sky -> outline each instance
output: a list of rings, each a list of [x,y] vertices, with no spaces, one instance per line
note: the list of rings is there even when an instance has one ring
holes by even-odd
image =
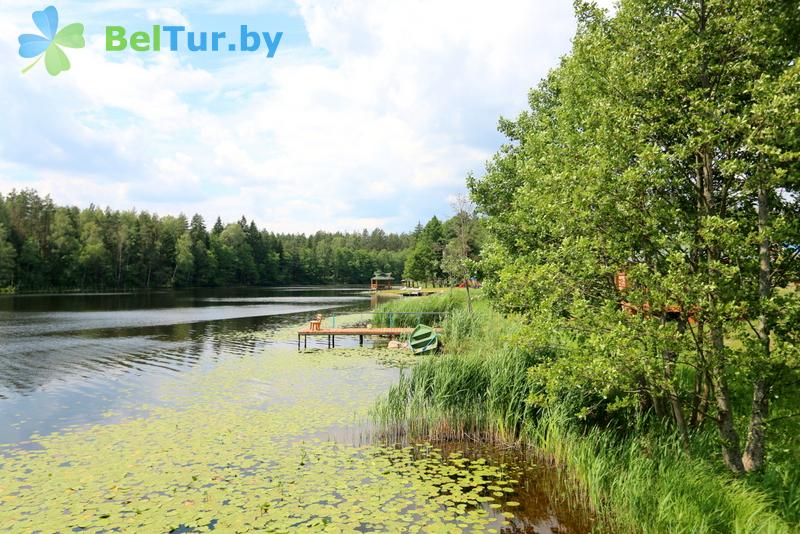
[[[403,232],[435,215],[448,218],[454,196],[464,192],[467,173],[483,174],[486,162],[505,140],[496,130],[499,116],[513,118],[526,107],[527,94],[569,49],[575,26],[571,0],[426,0],[314,1],[306,0],[104,0],[56,0],[61,27],[77,21],[85,25],[86,48],[66,50],[72,68],[53,78],[41,62],[24,75],[20,71],[34,60],[20,57],[17,35],[38,32],[30,15],[48,5],[46,1],[0,0],[0,193],[31,187],[61,204],[145,210],[164,215],[201,213],[210,225],[219,215],[226,223],[244,216],[266,229],[278,232],[350,231],[376,227]],[[273,58],[264,52],[189,52],[182,41],[177,52],[105,51],[105,26],[124,26],[128,34],[154,26],[186,25],[188,31],[223,31],[237,38],[242,24],[257,32],[284,33]],[[611,0],[597,2],[610,8]]]

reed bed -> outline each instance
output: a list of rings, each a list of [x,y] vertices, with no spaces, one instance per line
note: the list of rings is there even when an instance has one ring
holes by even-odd
[[[433,326],[441,325],[450,313],[463,308],[465,297],[463,291],[453,291],[424,297],[413,297],[391,300],[380,307],[373,316],[373,324],[377,327],[414,327],[420,324],[427,324]]]
[[[598,528],[620,532],[751,533],[777,534],[797,531],[797,525],[786,520],[795,510],[759,489],[758,482],[733,478],[705,458],[713,457],[717,448],[712,433],[700,433],[693,438],[693,451],[688,456],[671,434],[651,422],[642,421],[640,431],[624,433],[611,429],[583,425],[570,415],[575,399],[564,399],[563,405],[544,410],[536,408],[527,401],[534,392],[526,370],[548,356],[546,350],[519,349],[513,341],[520,328],[514,320],[498,316],[479,295],[472,315],[457,306],[460,296],[441,296],[400,302],[404,308],[412,303],[419,309],[434,310],[448,306],[444,326],[444,354],[429,356],[402,374],[398,384],[376,403],[371,414],[389,435],[406,440],[479,440],[532,449],[535,455],[560,466],[571,487],[570,499],[593,510],[600,522]],[[796,476],[797,469],[790,469],[788,476]],[[785,499],[796,499],[797,490]]]

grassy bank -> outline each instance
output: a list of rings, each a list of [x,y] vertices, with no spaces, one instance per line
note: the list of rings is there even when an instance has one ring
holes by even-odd
[[[472,316],[463,311],[463,292],[429,298],[413,299],[416,309],[449,311],[444,321],[444,354],[416,364],[376,405],[372,415],[393,432],[433,439],[476,437],[535,448],[545,459],[561,464],[575,483],[577,496],[595,510],[607,528],[618,531],[665,532],[792,532],[797,526],[798,509],[797,469],[792,463],[771,462],[765,474],[737,480],[718,467],[715,435],[710,427],[693,435],[690,454],[684,453],[678,442],[655,421],[642,418],[635,431],[612,430],[610,426],[590,426],[573,418],[575,399],[564,399],[562,405],[541,410],[527,402],[535,392],[526,370],[549,356],[546,350],[522,349],[520,324],[499,315],[479,295]],[[389,302],[383,311],[408,309],[412,301]],[[791,446],[791,439],[780,446]]]
[[[450,314],[463,308],[464,296],[461,291],[448,291],[426,297],[411,297],[389,301],[378,309],[374,315],[373,324],[377,327],[413,327],[421,323],[433,325],[442,324]]]

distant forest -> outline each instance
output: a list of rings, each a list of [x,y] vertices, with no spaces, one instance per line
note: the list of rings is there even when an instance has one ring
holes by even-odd
[[[279,234],[263,229],[242,217],[239,221],[225,224],[218,218],[209,228],[201,216],[162,216],[144,211],[118,211],[91,206],[85,209],[55,205],[48,195],[43,197],[33,190],[23,190],[0,196],[0,287],[7,290],[132,289],[173,287],[305,284],[367,284],[374,271],[392,272],[398,277],[402,273],[407,253],[416,241],[412,234],[387,233],[380,229],[349,233],[318,232],[312,235]]]
[[[218,217],[209,230],[202,216],[162,216],[144,211],[117,211],[92,205],[85,209],[55,205],[51,198],[27,189],[0,196],[0,292],[90,289],[97,290],[124,290],[175,287],[268,286],[295,284],[367,284],[374,272],[391,272],[398,280],[403,276],[428,284],[457,283],[468,275],[479,250],[480,224],[470,209],[458,207],[450,220],[441,223],[434,215],[424,226],[419,223],[411,233],[387,233],[380,229],[346,233],[280,234],[261,229],[243,216],[239,221],[225,224]]]

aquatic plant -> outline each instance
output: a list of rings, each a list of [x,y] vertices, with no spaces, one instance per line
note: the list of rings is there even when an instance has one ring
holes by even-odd
[[[201,531],[239,532],[251,530],[288,531],[305,526],[315,531],[462,531],[497,531],[509,522],[517,506],[508,469],[425,446],[358,445],[330,440],[346,428],[357,428],[373,399],[395,381],[398,371],[375,360],[366,349],[321,351],[304,354],[276,347],[257,357],[226,359],[209,373],[198,369],[185,373],[179,384],[169,380],[158,394],[159,405],[137,406],[139,415],[127,418],[108,412],[108,422],[35,437],[22,448],[16,445],[0,445],[0,531],[15,532],[86,530],[96,532],[117,529],[140,532]]]
[[[793,528],[775,512],[774,504],[766,494],[749,486],[746,481],[733,479],[701,459],[686,456],[681,443],[672,436],[654,434],[621,438],[612,433],[595,428],[584,433],[575,427],[565,410],[547,411],[527,428],[525,434],[527,442],[554,462],[567,466],[584,491],[584,496],[607,522],[622,531],[633,530],[649,533],[673,532],[686,534],[726,532],[745,533],[789,533]]]

